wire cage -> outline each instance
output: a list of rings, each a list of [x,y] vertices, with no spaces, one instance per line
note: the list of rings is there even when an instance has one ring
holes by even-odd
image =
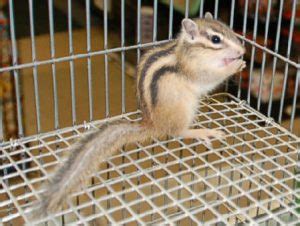
[[[226,133],[224,139],[213,139],[211,146],[196,139],[180,139],[176,137],[154,138],[145,143],[128,144],[107,160],[90,178],[90,183],[82,191],[72,194],[62,210],[37,222],[28,222],[28,207],[40,199],[41,190],[40,185],[53,175],[53,170],[65,162],[69,146],[80,137],[102,124],[122,118],[131,121],[141,120],[140,112],[134,103],[130,108],[127,100],[135,94],[128,84],[128,70],[138,62],[145,48],[166,43],[175,38],[175,29],[177,1],[151,1],[152,32],[151,42],[142,43],[143,0],[129,2],[135,5],[135,38],[132,44],[126,40],[126,12],[128,1],[122,0],[117,2],[120,25],[117,32],[120,36],[120,43],[110,46],[109,9],[115,8],[111,1],[103,0],[103,20],[101,24],[102,45],[100,49],[93,49],[93,32],[91,24],[91,0],[85,0],[85,24],[84,28],[86,48],[77,52],[74,37],[72,7],[75,1],[67,0],[67,33],[60,38],[68,41],[67,54],[60,56],[56,47],[59,35],[55,33],[54,1],[48,0],[48,16],[49,30],[48,37],[50,52],[48,58],[38,59],[37,51],[45,51],[43,47],[36,44],[34,1],[28,0],[31,53],[28,62],[19,62],[14,9],[17,2],[9,0],[10,35],[13,60],[12,65],[0,68],[0,72],[10,72],[14,75],[19,138],[1,142],[0,157],[0,218],[0,222],[6,225],[78,225],[174,225],[300,225],[300,169],[299,160],[300,140],[295,129],[297,110],[298,87],[300,82],[300,63],[292,54],[294,32],[297,22],[296,12],[300,1],[276,1],[276,11],[273,7],[274,1],[225,1],[228,6],[227,22],[234,30],[238,19],[241,31],[238,35],[247,47],[249,55],[246,69],[248,73],[246,89],[243,85],[243,76],[239,75],[234,83],[235,91],[230,82],[225,84],[221,92],[201,99],[194,127],[223,129]],[[219,1],[186,1],[182,10],[183,16],[202,17],[209,4],[215,18],[221,18],[224,11]],[[33,108],[28,111],[35,119],[27,124],[24,115],[26,98],[20,87],[22,79],[31,83]],[[289,89],[289,76],[294,78],[293,89],[290,100],[291,106],[288,129],[283,127],[284,108]],[[285,49],[281,49],[283,24],[285,2],[289,2],[290,10]],[[283,69],[278,108],[273,104],[275,80],[279,65]],[[162,9],[157,6],[163,7],[167,12],[167,35],[161,39],[158,13]],[[60,85],[60,64],[68,64],[68,70],[61,71],[69,76],[70,95],[64,93],[65,85]],[[81,76],[86,80],[86,90],[79,90],[76,81],[79,60],[86,70]],[[264,85],[267,68],[271,71],[270,90],[264,110]],[[98,74],[102,80],[96,85],[104,91],[102,96],[96,93],[95,65],[99,66],[100,60],[104,70]],[[257,69],[259,71],[257,97],[253,104],[251,89]],[[51,75],[43,85],[41,67],[47,67]],[[271,47],[268,43],[272,23],[274,28],[274,42]],[[71,107],[62,106],[61,99],[68,95]],[[133,52],[137,62],[133,63],[126,58]],[[117,111],[111,111],[113,99],[117,99]],[[68,110],[66,123],[62,118],[64,107]],[[118,85],[118,94],[112,91],[113,82]],[[43,121],[50,117],[52,125],[47,127]],[[51,89],[51,95],[46,95],[43,89]],[[50,111],[45,113],[44,105],[50,105]],[[84,109],[84,118],[79,116],[80,109]],[[258,37],[259,32],[263,34],[262,42]],[[262,63],[257,66],[258,54]],[[34,131],[28,132],[28,124]],[[253,33],[249,38],[250,26]],[[265,11],[260,9],[265,3]],[[100,110],[95,109],[100,102]],[[117,68],[118,73],[110,69]],[[80,100],[80,95],[87,96]],[[273,120],[275,110],[277,114]]]

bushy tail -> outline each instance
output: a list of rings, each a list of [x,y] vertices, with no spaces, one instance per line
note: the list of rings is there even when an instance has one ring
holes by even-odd
[[[39,219],[59,209],[64,203],[68,195],[72,192],[78,191],[88,180],[91,173],[96,171],[99,166],[99,164],[115,153],[120,148],[125,144],[145,140],[152,135],[150,130],[143,127],[140,124],[125,121],[121,122],[109,124],[90,134],[89,134],[77,142],[71,149],[71,153],[68,159],[60,169],[55,174],[46,187],[46,191],[42,195],[41,203],[39,205],[31,216],[30,219]]]

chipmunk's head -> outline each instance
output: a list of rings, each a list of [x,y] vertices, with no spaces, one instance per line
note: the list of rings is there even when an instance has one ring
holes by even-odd
[[[207,69],[214,67],[222,68],[226,69],[229,64],[238,59],[245,53],[245,49],[236,35],[229,27],[219,21],[213,19],[212,14],[207,12],[205,15],[205,18],[192,20],[187,18],[182,20],[182,30],[179,36],[179,44],[181,49],[183,53],[195,63],[196,62],[199,66],[204,67]]]

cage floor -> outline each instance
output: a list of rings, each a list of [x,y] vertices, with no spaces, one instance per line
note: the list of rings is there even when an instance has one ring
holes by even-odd
[[[91,225],[139,225],[163,224],[194,225],[202,224],[217,225],[226,225],[230,224],[249,225],[295,225],[300,223],[300,174],[297,174],[297,161],[300,144],[300,139],[251,108],[242,101],[226,94],[221,94],[202,99],[195,127],[223,129],[227,134],[224,140],[212,140],[212,147],[207,146],[201,140],[191,139],[182,139],[170,137],[161,140],[153,139],[147,143],[139,143],[128,145],[102,165],[100,170],[91,177],[91,183],[83,191],[73,194],[63,210],[37,223],[48,222],[48,225],[76,224]],[[1,144],[1,165],[0,216],[2,223],[9,223],[13,225],[19,225],[25,222],[29,223],[26,217],[27,207],[36,202],[41,191],[38,186],[52,175],[53,169],[63,162],[69,146],[77,138],[104,122],[99,121]],[[123,117],[129,120],[139,120],[140,116],[139,111],[108,119],[113,120]]]

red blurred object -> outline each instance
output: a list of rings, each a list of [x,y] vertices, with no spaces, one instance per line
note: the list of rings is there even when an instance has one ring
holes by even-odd
[[[283,18],[287,20],[291,19],[292,13],[293,0],[288,0],[284,1],[284,7]],[[296,2],[296,24],[299,23],[300,23],[299,18],[300,20],[300,2],[299,0],[295,0]]]
[[[265,18],[268,10],[268,4],[269,0],[260,0],[259,3],[258,13],[260,18],[263,19]],[[256,0],[249,0],[248,3],[248,12],[249,16],[253,17],[255,16]],[[271,3],[271,9],[270,13],[271,17],[274,16],[276,16],[277,10],[276,5],[277,7],[278,1],[279,0],[272,0]],[[239,0],[238,2],[241,12],[244,12],[245,4],[245,0]]]

